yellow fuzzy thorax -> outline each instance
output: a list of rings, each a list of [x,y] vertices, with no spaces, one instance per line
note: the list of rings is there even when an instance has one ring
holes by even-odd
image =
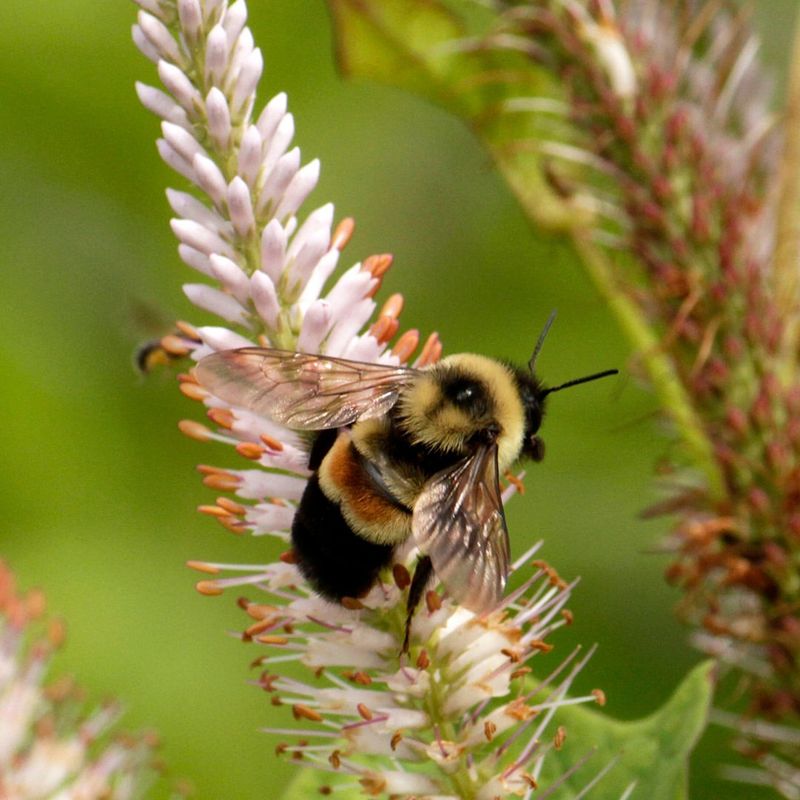
[[[500,362],[477,354],[464,353],[450,356],[428,369],[402,393],[398,405],[401,426],[412,441],[445,451],[466,451],[468,439],[475,433],[492,425],[499,426],[498,447],[498,465],[501,472],[510,466],[520,455],[524,433],[525,412],[512,371]],[[441,387],[441,377],[447,372],[454,372],[476,381],[485,388],[491,400],[491,407],[485,416],[476,417],[445,399]]]

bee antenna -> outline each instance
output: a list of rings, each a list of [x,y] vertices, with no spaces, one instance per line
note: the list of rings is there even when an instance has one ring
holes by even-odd
[[[557,312],[554,309],[550,314],[539,336],[532,355],[528,363],[529,370],[533,373],[534,371],[535,363],[549,330],[555,320]]]
[[[596,380],[605,377],[618,374],[619,370],[615,369],[610,369],[583,377],[571,380],[558,386],[544,389],[540,394],[540,398],[544,397],[549,394],[557,391],[584,383]]]

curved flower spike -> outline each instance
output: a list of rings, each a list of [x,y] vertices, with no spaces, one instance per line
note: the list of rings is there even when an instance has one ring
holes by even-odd
[[[551,568],[538,561],[536,571],[493,613],[480,619],[433,590],[412,623],[410,658],[400,654],[405,626],[409,555],[395,567],[393,582],[382,581],[364,598],[342,607],[319,599],[305,582],[289,557],[266,565],[191,564],[208,575],[197,587],[208,596],[246,587],[264,592],[264,600],[240,602],[252,620],[244,638],[269,647],[273,653],[256,660],[265,669],[257,683],[313,730],[276,731],[282,736],[311,737],[315,743],[280,744],[279,750],[346,778],[367,796],[493,798],[510,793],[527,798],[537,785],[543,759],[564,737],[560,728],[544,739],[546,727],[560,705],[599,700],[600,694],[568,699],[569,684],[588,658],[574,653],[558,667],[546,663],[538,672],[549,677],[529,685],[530,660],[549,662],[547,636],[571,617],[564,607],[571,590]],[[334,207],[327,203],[301,218],[299,210],[318,181],[318,161],[301,166],[299,149],[290,147],[295,129],[284,95],[275,96],[254,120],[255,92],[263,61],[247,27],[244,0],[198,4],[197,0],[138,0],[142,7],[133,40],[156,63],[165,91],[139,85],[142,103],[164,120],[159,150],[164,160],[195,187],[195,195],[169,191],[181,259],[209,282],[188,284],[184,290],[193,304],[222,318],[227,325],[195,328],[182,322],[170,346],[198,359],[215,351],[260,344],[372,362],[407,363],[424,366],[438,361],[442,347],[435,333],[422,343],[416,330],[399,334],[402,296],[394,295],[378,310],[374,299],[392,257],[375,255],[344,271],[329,289],[328,284],[354,226],[347,218],[334,227]],[[246,463],[238,468],[199,467],[205,484],[224,495],[200,509],[235,534],[271,535],[285,541],[309,474],[305,446],[299,435],[266,418],[210,395],[190,374],[181,376],[182,393],[203,404],[213,427],[188,419],[180,429],[192,438],[228,443]],[[299,661],[316,676],[314,683],[288,677],[280,665]]]

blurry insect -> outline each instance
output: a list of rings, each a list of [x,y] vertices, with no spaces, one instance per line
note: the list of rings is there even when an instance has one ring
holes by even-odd
[[[192,345],[200,344],[199,334],[187,323],[179,321],[171,332],[163,336],[146,341],[137,347],[134,354],[134,362],[138,371],[144,375],[148,375],[158,368],[173,366],[183,360],[190,354]]]
[[[144,375],[148,375],[158,368],[168,366],[177,358],[168,352],[162,345],[160,339],[155,339],[142,343],[136,350],[134,354],[134,359],[137,370]]]
[[[526,370],[476,354],[456,354],[423,369],[356,362],[334,357],[260,348],[247,348],[219,352],[202,359],[195,368],[199,383],[222,400],[260,413],[294,430],[315,432],[309,450],[309,467],[313,471],[296,512],[291,533],[293,549],[300,571],[319,594],[336,602],[366,594],[383,568],[391,563],[395,549],[411,537],[421,553],[409,591],[405,652],[413,613],[433,573],[457,602],[476,613],[489,611],[501,602],[509,569],[509,543],[498,477],[518,459],[542,460],[545,448],[538,434],[548,394],[617,373],[611,369],[547,388],[534,376],[535,361],[554,316],[550,316]]]

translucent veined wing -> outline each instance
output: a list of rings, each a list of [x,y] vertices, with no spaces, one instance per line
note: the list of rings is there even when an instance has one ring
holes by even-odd
[[[509,544],[499,485],[496,443],[479,447],[472,455],[433,476],[425,486],[413,508],[412,529],[414,539],[421,551],[430,557],[434,570],[449,592],[460,604],[477,613],[491,610],[501,601],[509,570]]]
[[[333,357],[256,347],[217,352],[204,358],[194,368],[199,383],[213,394],[229,403],[252,410],[296,430],[317,430],[348,425],[356,421],[385,414],[396,402],[401,389],[412,381],[418,373],[414,368],[357,362]]]

